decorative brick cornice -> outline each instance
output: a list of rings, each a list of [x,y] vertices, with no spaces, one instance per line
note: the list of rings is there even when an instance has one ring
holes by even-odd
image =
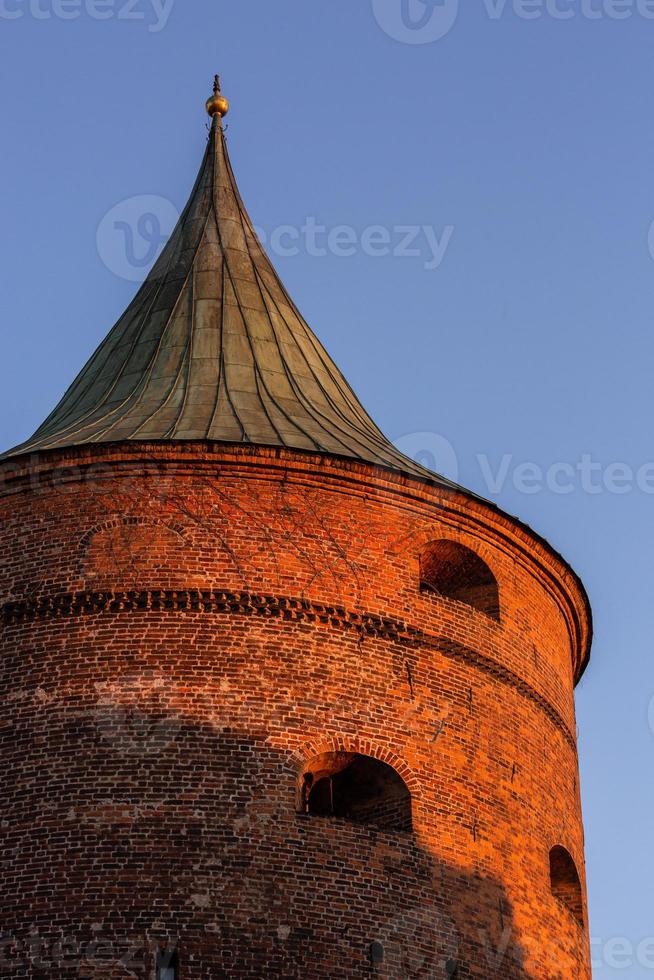
[[[478,538],[479,542],[499,547],[536,577],[558,605],[566,621],[571,639],[575,684],[588,665],[592,635],[592,611],[583,585],[565,560],[531,528],[474,494],[426,482],[392,470],[341,457],[284,448],[210,442],[128,442],[97,444],[46,451],[0,460],[0,499],[83,484],[91,487],[117,480],[143,480],[144,489],[154,480],[170,479],[212,480],[228,475],[275,481],[300,487],[319,487],[352,497],[373,497],[411,512],[437,514],[442,525]]]
[[[266,617],[324,625],[337,629],[355,632],[363,636],[382,638],[421,648],[427,647],[448,658],[479,670],[511,688],[539,707],[562,734],[572,749],[576,752],[575,736],[557,710],[540,694],[517,674],[493,659],[447,638],[434,635],[394,618],[349,610],[341,606],[324,604],[306,599],[275,595],[213,590],[155,590],[79,592],[38,597],[6,603],[0,607],[0,615],[4,624],[8,625],[34,618],[62,618],[94,614],[148,611],[192,612]]]

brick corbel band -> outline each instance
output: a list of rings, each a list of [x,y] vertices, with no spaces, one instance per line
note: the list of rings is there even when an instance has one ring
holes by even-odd
[[[274,595],[189,589],[185,590],[90,591],[61,594],[8,602],[0,607],[1,620],[7,625],[31,618],[52,618],[108,613],[149,611],[198,612],[217,614],[253,615],[322,624],[336,629],[353,630],[361,635],[398,641],[408,646],[427,647],[448,658],[457,660],[490,675],[536,705],[553,723],[576,753],[576,741],[564,719],[546,699],[516,674],[496,661],[450,639],[429,634],[400,620],[367,613],[358,613],[339,606],[326,605],[305,599]]]

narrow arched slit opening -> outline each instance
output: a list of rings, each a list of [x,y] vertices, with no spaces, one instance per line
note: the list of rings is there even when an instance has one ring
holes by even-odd
[[[335,752],[320,755],[309,762],[302,773],[300,789],[300,811],[315,817],[340,817],[355,823],[390,832],[410,832],[412,828],[412,805],[410,792],[405,782],[393,767],[379,760],[359,753]]]
[[[581,883],[575,862],[569,852],[563,846],[555,846],[550,853],[550,873],[551,889],[553,896],[565,905],[582,926],[584,923],[583,900]]]
[[[447,540],[439,540],[431,543],[420,556],[420,582],[421,590],[463,603],[497,621],[501,620],[498,582],[487,564],[472,550],[458,543]]]

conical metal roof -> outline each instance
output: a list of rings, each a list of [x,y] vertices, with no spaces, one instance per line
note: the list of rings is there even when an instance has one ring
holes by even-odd
[[[138,294],[53,411],[32,437],[3,458],[41,450],[120,441],[212,441],[282,447],[347,457],[399,470],[450,486],[449,481],[434,475],[400,453],[376,426],[293,303],[258,240],[241,199],[227,153],[221,116],[227,112],[227,101],[218,93],[206,106],[214,116],[207,148],[192,195],[167,245]]]

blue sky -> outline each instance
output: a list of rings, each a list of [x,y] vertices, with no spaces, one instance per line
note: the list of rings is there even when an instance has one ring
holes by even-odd
[[[3,126],[0,288],[3,326],[1,445],[5,449],[33,432],[132,296],[141,262],[185,202],[204,147],[203,102],[216,69],[232,104],[228,134],[232,160],[253,221],[274,239],[273,258],[296,301],[381,427],[410,451],[424,450],[467,485],[533,526],[567,557],[584,580],[594,606],[596,634],[592,664],[577,693],[595,975],[651,976],[654,958],[640,943],[654,935],[652,858],[654,714],[654,602],[654,449],[649,436],[653,406],[654,206],[654,3],[643,0],[430,0],[330,0],[0,0],[0,92]]]

